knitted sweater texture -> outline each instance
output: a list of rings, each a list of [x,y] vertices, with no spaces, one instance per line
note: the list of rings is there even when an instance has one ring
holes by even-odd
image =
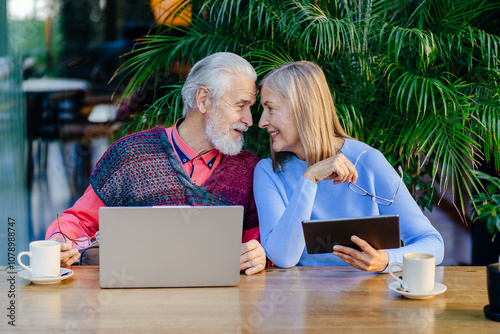
[[[97,164],[91,176],[90,182],[95,192],[106,206],[148,206],[171,205],[209,206],[230,205],[242,205],[244,209],[244,231],[258,225],[258,219],[252,191],[254,168],[260,159],[252,153],[244,150],[239,154],[234,156],[223,156],[220,163],[209,178],[200,186],[196,185],[184,170],[181,163],[174,152],[163,127],[157,126],[156,128],[132,134],[117,141],[108,149]]]

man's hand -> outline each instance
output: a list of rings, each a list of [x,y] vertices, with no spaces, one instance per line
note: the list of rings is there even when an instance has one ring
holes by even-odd
[[[333,254],[341,258],[345,262],[358,269],[365,271],[384,271],[388,265],[389,257],[388,253],[384,250],[375,250],[367,241],[352,235],[351,240],[362,249],[362,252],[349,247],[341,246],[337,245],[333,247]]]
[[[80,255],[79,251],[77,249],[73,249],[72,247],[72,243],[69,239],[67,242],[63,239],[65,238],[58,237],[56,238],[52,238],[48,240],[53,240],[57,241],[61,243],[61,258],[60,263],[61,267],[69,267],[79,259]]]
[[[256,274],[264,270],[266,265],[266,257],[265,252],[261,244],[256,240],[250,240],[249,242],[243,243],[241,247],[240,266],[240,271],[244,270],[246,275],[251,275]]]

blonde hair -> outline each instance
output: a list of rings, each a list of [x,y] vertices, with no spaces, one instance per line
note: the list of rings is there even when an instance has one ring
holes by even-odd
[[[300,61],[285,64],[269,72],[260,83],[260,89],[264,87],[285,99],[294,118],[302,145],[304,146],[307,164],[311,165],[337,154],[333,139],[337,137],[350,138],[344,130],[338,118],[331,93],[323,71],[317,64],[307,61]],[[293,153],[287,152],[274,152],[271,148],[271,155],[274,171],[282,170],[283,164]]]

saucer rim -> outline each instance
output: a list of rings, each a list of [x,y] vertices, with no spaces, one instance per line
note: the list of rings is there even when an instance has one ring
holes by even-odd
[[[490,320],[500,322],[500,313],[498,313],[491,311],[490,304],[484,306],[483,310],[486,318]]]
[[[392,291],[410,299],[424,299],[432,297],[443,293],[447,290],[447,286],[440,282],[435,282],[435,286],[433,291],[426,293],[413,293],[401,291],[397,290],[397,289],[400,285],[399,281],[394,281],[389,284],[389,287]]]
[[[59,276],[55,277],[48,277],[44,278],[42,277],[38,278],[36,277],[32,277],[30,272],[29,271],[25,269],[18,272],[18,276],[26,280],[36,284],[50,284],[57,283],[70,277],[75,273],[72,269],[64,268],[60,268]],[[61,275],[66,274],[65,277]]]

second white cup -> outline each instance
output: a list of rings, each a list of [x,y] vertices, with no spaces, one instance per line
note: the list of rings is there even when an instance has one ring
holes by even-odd
[[[434,291],[435,275],[435,258],[433,255],[421,253],[408,253],[403,256],[403,263],[393,263],[389,268],[389,274],[401,283],[402,288],[411,293],[428,293]],[[394,272],[399,270],[394,270],[395,267],[399,267],[403,272],[402,279],[395,274]]]
[[[19,253],[17,259],[19,265],[29,271],[32,277],[40,278],[49,277],[58,277],[60,273],[60,243],[52,240],[44,240],[40,241],[34,241],[29,244],[29,251],[24,251]],[[29,267],[22,263],[21,259],[24,254],[30,257],[30,265]]]

